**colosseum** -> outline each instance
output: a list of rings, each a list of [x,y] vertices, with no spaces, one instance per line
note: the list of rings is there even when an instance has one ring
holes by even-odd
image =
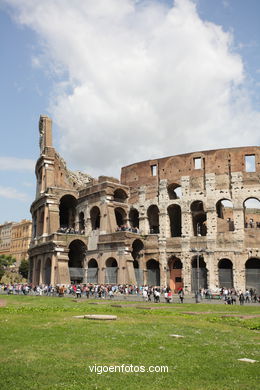
[[[34,285],[44,284],[96,283],[168,286],[175,291],[182,286],[187,291],[197,291],[198,287],[214,289],[221,287],[240,289],[253,288],[260,292],[260,147],[242,147],[196,152],[135,163],[122,168],[120,181],[112,177],[101,176],[97,179],[83,173],[70,171],[52,145],[52,123],[49,117],[41,116],[39,121],[40,141],[40,156],[36,164],[37,189],[36,198],[31,206],[33,233],[29,254],[30,260],[30,280]]]

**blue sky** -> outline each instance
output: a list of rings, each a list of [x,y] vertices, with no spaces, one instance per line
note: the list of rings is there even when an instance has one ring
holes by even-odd
[[[1,134],[0,155],[0,223],[30,218],[29,209],[35,195],[34,165],[39,154],[38,139],[38,122],[40,114],[49,114],[54,120],[54,145],[67,161],[70,168],[84,171],[94,176],[101,174],[119,175],[121,166],[141,160],[192,151],[222,147],[259,144],[260,124],[260,41],[260,4],[259,0],[179,0],[175,3],[164,1],[100,0],[98,8],[89,1],[70,0],[34,0],[1,0],[0,5],[1,88],[0,123]]]

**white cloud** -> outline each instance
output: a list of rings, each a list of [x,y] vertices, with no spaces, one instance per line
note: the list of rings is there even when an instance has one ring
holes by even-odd
[[[0,171],[33,171],[35,166],[35,160],[17,158],[13,157],[0,157]]]
[[[4,187],[0,186],[0,197],[1,197],[9,199],[15,199],[21,201],[26,201],[28,200],[28,196],[25,194],[16,190],[15,188],[8,187]]]
[[[146,159],[204,149],[255,144],[259,142],[260,113],[253,110],[246,86],[242,58],[234,52],[231,32],[224,32],[220,26],[201,20],[192,0],[176,0],[171,8],[159,1],[107,0],[5,0],[12,7],[18,21],[36,31],[43,43],[40,58],[45,67],[49,62],[51,71],[63,78],[61,83],[55,85],[49,110],[60,129],[60,147],[66,160],[78,168],[84,168],[91,174],[118,174],[120,166]]]

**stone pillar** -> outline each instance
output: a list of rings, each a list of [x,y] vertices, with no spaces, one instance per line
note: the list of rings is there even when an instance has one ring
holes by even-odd
[[[51,284],[53,287],[56,283],[56,277],[55,272],[57,268],[56,263],[56,256],[53,252],[51,259]]]
[[[189,253],[185,253],[184,255],[183,253],[182,262],[183,265],[182,274],[184,289],[184,291],[191,292],[191,276],[192,272],[191,263],[193,255],[194,254]]]
[[[191,212],[188,210],[183,210],[182,213],[182,237],[185,238],[189,238],[193,236],[194,236],[193,229],[193,225]]]
[[[139,204],[141,205],[139,211],[139,229],[141,234],[149,234],[149,224],[148,220],[146,207],[144,205],[146,201],[146,188],[145,186],[141,186],[139,190]]]
[[[134,266],[133,264],[134,262],[133,258],[127,258],[126,261],[126,269],[128,277],[128,279],[126,283],[136,285],[137,283],[135,275]]]
[[[167,263],[166,244],[166,240],[165,238],[163,239],[159,239],[159,256],[160,274],[160,285],[165,287],[166,285],[167,287]]]
[[[169,221],[168,215],[166,210],[161,210],[160,214],[159,212],[159,217],[160,233],[160,237],[170,237],[169,233],[169,229],[167,225],[169,225],[168,221]]]
[[[98,284],[104,284],[105,282],[105,266],[103,253],[100,253],[98,256],[97,263],[98,261]]]
[[[241,290],[244,292],[246,287],[245,268],[245,264],[248,257],[247,254],[243,253],[235,253],[235,259],[233,263],[233,274],[234,288],[237,290]]]
[[[208,288],[212,290],[215,290],[216,286],[216,277],[215,262],[215,258],[214,253],[207,254],[203,253],[202,253],[204,260],[206,264],[206,269],[207,267],[208,272],[207,276]]]

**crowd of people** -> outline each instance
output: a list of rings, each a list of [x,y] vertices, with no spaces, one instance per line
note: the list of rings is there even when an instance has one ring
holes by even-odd
[[[139,229],[136,227],[130,227],[126,225],[120,225],[122,226],[117,226],[116,232],[117,230],[117,232],[120,231],[128,231],[130,232],[139,234]]]
[[[57,233],[70,234],[78,234],[82,235],[85,234],[85,231],[83,230],[80,231],[75,229],[72,227],[60,227],[57,231]]]
[[[125,296],[139,296],[145,302],[153,302],[157,303],[162,302],[171,303],[177,299],[180,303],[184,302],[185,295],[188,294],[183,288],[179,288],[177,291],[173,291],[168,287],[149,286],[123,285],[81,284],[59,285],[54,286],[50,285],[43,285],[33,286],[30,284],[17,284],[0,284],[0,293],[5,294],[48,296],[73,296],[80,298],[84,296],[88,298],[104,299]],[[258,295],[254,289],[246,289],[244,292],[240,290],[221,288],[218,292],[218,297],[223,300],[225,304],[236,304],[238,300],[241,305],[245,303],[260,303],[260,295]],[[195,294],[196,300],[211,299],[217,294],[205,289],[201,289],[197,295]]]

